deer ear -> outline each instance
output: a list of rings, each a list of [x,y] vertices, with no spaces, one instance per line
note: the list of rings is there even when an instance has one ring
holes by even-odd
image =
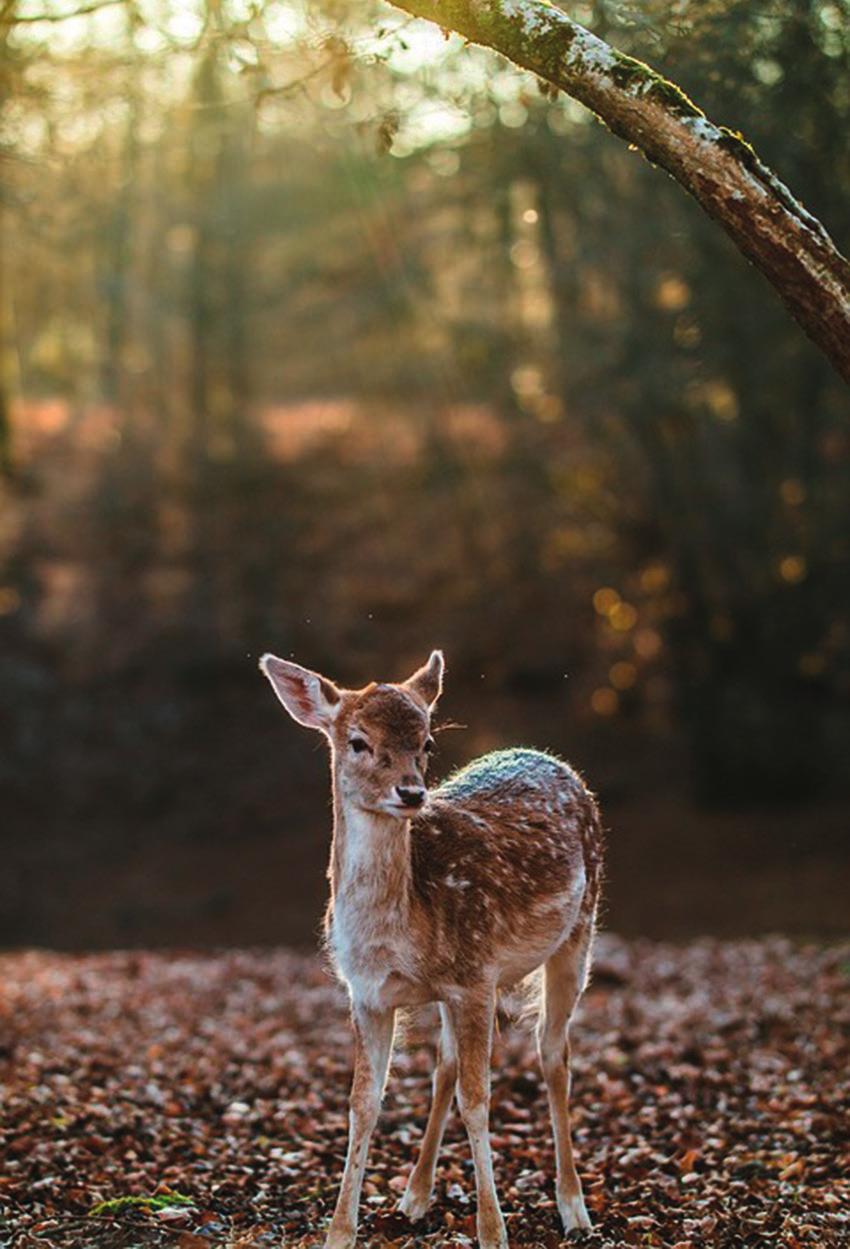
[[[329,733],[341,703],[341,693],[334,683],[319,674],[294,663],[267,653],[260,658],[259,668],[269,680],[279,700],[297,723]]]
[[[442,684],[445,665],[442,650],[433,650],[426,664],[415,672],[404,684],[408,688],[425,701],[432,709],[439,698],[442,691]]]

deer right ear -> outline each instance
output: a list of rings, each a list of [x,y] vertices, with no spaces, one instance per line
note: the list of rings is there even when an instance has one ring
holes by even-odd
[[[442,691],[442,685],[445,665],[442,650],[433,650],[426,664],[415,672],[405,683],[406,687],[413,690],[432,710],[438,700]]]
[[[341,693],[334,683],[319,674],[290,661],[284,660],[267,653],[260,658],[259,668],[269,680],[279,700],[297,723],[328,733],[340,708]]]

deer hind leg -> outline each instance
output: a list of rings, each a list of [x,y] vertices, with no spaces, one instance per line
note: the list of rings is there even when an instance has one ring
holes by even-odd
[[[457,1092],[460,1111],[469,1138],[475,1171],[477,1195],[477,1230],[480,1249],[507,1249],[507,1234],[495,1189],[489,1133],[490,1065],[495,1004],[495,994],[489,991],[485,994],[476,994],[450,1006],[450,1014],[457,1044],[458,1062]]]
[[[444,1005],[440,1004],[440,1010],[442,1025],[436,1066],[434,1074],[432,1103],[419,1157],[398,1208],[414,1222],[423,1217],[430,1203],[433,1190],[437,1159],[453,1097],[458,1070],[456,1045],[450,1017]]]
[[[326,1249],[351,1249],[356,1239],[357,1213],[370,1139],[377,1119],[389,1064],[394,1028],[394,1011],[369,1011],[355,1005],[352,1012],[355,1042],[354,1072],[350,1102],[348,1150],[342,1184],[326,1242]]]
[[[565,1232],[591,1227],[574,1161],[571,1138],[569,1103],[570,1083],[570,1051],[568,1029],[572,1013],[586,983],[593,923],[588,923],[572,935],[545,963],[543,1008],[538,1025],[538,1049],[545,1079],[554,1132],[557,1164],[556,1189],[557,1204]]]

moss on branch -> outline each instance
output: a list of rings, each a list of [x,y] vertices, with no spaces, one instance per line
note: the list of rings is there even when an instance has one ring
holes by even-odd
[[[735,155],[744,166],[752,171],[756,171],[760,163],[754,148],[743,136],[740,132],[722,126],[718,127],[721,137],[716,140],[717,145],[731,154]]]
[[[619,87],[635,95],[640,95],[662,104],[670,111],[681,117],[705,117],[704,113],[687,95],[681,88],[658,73],[642,61],[622,53],[614,51],[614,64],[610,71],[611,80]]]

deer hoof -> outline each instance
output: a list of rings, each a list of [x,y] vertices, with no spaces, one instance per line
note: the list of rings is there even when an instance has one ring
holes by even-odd
[[[575,1230],[586,1230],[592,1228],[592,1223],[586,1208],[583,1196],[581,1192],[569,1197],[558,1197],[558,1207],[565,1234]]]
[[[325,1242],[324,1249],[354,1249],[356,1238],[356,1228],[336,1228],[331,1225]]]
[[[398,1204],[398,1208],[410,1221],[415,1222],[423,1218],[426,1213],[431,1201],[431,1192],[422,1193],[415,1191],[408,1186]]]

